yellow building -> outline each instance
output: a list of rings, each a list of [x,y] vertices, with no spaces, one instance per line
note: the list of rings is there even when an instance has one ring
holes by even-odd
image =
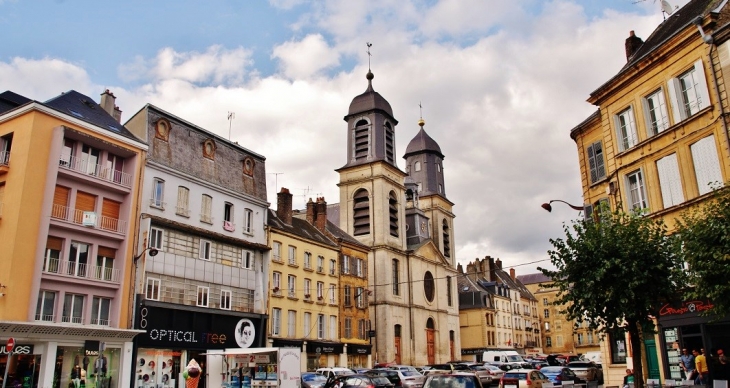
[[[619,205],[625,210],[638,210],[651,217],[662,218],[671,230],[684,211],[710,198],[713,185],[727,181],[730,173],[730,159],[727,116],[729,109],[723,75],[730,63],[728,36],[728,8],[724,0],[693,0],[671,15],[644,41],[631,32],[625,43],[627,63],[618,73],[590,94],[588,101],[599,108],[570,132],[578,150],[584,200],[588,212],[605,203],[615,210]],[[730,327],[727,322],[710,323],[695,313],[676,313],[684,309],[667,309],[658,319],[659,335],[644,338],[644,376],[665,381],[682,379],[677,366],[676,346],[710,349]],[[618,385],[631,358],[632,352],[625,339],[608,336],[603,362],[607,385]]]
[[[109,377],[113,387],[130,387],[132,338],[138,333],[131,329],[131,282],[134,252],[134,232],[137,228],[138,190],[146,147],[119,122],[121,111],[115,105],[115,98],[108,90],[102,94],[101,103],[72,90],[43,103],[30,100],[11,92],[0,93],[0,242],[0,342],[4,343],[10,336],[16,340],[16,354],[8,370],[9,381],[15,378],[15,372],[22,369],[32,370],[39,387],[68,387],[71,372],[76,366],[89,376],[86,384],[104,384]],[[96,358],[104,359],[104,371],[91,376]],[[0,362],[4,369],[7,356],[3,353]]]
[[[268,335],[271,346],[287,346],[300,347],[302,351],[302,370],[313,370],[323,367],[344,366],[347,361],[339,329],[339,306],[338,245],[306,219],[295,217],[292,207],[292,196],[285,187],[277,195],[277,212],[269,211],[268,223],[268,245],[272,247],[269,280],[269,314]],[[317,219],[326,222],[326,213]]]

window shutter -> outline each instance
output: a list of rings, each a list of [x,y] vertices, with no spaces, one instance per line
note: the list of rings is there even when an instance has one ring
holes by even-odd
[[[95,209],[96,196],[91,194],[80,191],[77,191],[76,200],[76,205],[75,209],[82,211],[89,211],[93,212]]]
[[[104,197],[102,207],[102,216],[107,217],[113,219],[119,219],[120,209],[120,203],[106,198]]]
[[[62,249],[63,238],[58,238],[58,237],[48,236],[47,239],[47,243],[46,248],[49,249],[59,251],[63,250]]]
[[[70,189],[62,186],[57,185],[55,188],[54,194],[53,205],[68,206],[68,202]]]
[[[669,94],[671,103],[673,120],[676,123],[681,121],[685,118],[683,105],[681,96],[678,94],[681,89],[679,85],[679,80],[676,78],[671,78],[667,84]]]
[[[663,89],[660,89],[658,93],[659,107],[659,113],[661,117],[658,127],[658,131],[660,132],[669,128],[670,124],[666,106],[664,91]]]
[[[627,115],[629,119],[629,136],[628,134],[630,146],[628,147],[632,147],[635,146],[638,142],[637,133],[637,129],[635,121],[635,115],[633,111],[633,109],[629,109]]]
[[[597,173],[595,156],[595,152],[594,148],[595,144],[590,144],[587,149],[588,159],[590,174],[591,183],[592,183],[596,182],[597,178]]]
[[[701,59],[696,61],[694,66],[695,68],[697,84],[694,86],[697,88],[696,92],[698,96],[699,100],[698,107],[700,110],[710,106],[709,92],[707,85],[707,80],[705,76],[704,66]]]
[[[651,137],[655,135],[652,126],[650,111],[650,107],[648,102],[648,98],[642,98],[641,100],[644,120],[647,136]]]
[[[680,173],[678,167],[676,154],[672,154],[660,159],[656,161],[660,184],[660,186],[664,208],[671,207],[684,201],[682,189]]]
[[[723,181],[718,158],[716,144],[715,146],[714,135],[710,135],[691,145],[691,149],[698,189],[700,195],[706,194],[712,190],[712,185],[718,183],[722,185]]]
[[[116,254],[116,249],[100,246],[99,246],[97,251],[97,255],[109,258],[115,258]]]

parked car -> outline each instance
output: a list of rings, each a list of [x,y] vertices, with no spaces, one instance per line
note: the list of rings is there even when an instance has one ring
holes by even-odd
[[[327,377],[322,374],[311,372],[306,372],[301,374],[301,384],[302,388],[321,388],[325,385],[327,381]]]
[[[486,363],[482,366],[486,369],[487,369],[492,377],[493,381],[498,383],[501,378],[505,372],[506,371],[504,371],[498,367],[487,363]]]
[[[366,372],[372,370],[369,368],[350,368],[354,373],[358,374],[362,374]]]
[[[493,381],[493,378],[489,370],[482,365],[484,364],[473,362],[461,362],[463,363],[453,364],[454,365],[464,365],[468,367],[470,371],[477,375],[479,377],[481,384],[485,387],[490,387]]]
[[[603,372],[601,367],[597,364],[591,361],[574,361],[567,364],[567,367],[571,369],[579,378],[585,381],[597,381],[599,385],[603,383]]]
[[[380,376],[370,376],[362,374],[351,374],[347,375],[340,375],[328,380],[328,381],[323,388],[393,388],[394,384],[389,381],[386,377]]]
[[[393,383],[395,387],[412,388],[421,388],[425,379],[426,378],[414,369],[416,368],[403,366],[404,370],[397,369],[401,366],[393,366],[386,368],[381,368],[373,369],[365,373],[368,375],[377,375],[386,377]]]
[[[351,369],[342,367],[335,367],[331,368],[318,368],[315,373],[324,375],[326,378],[330,379],[338,376],[345,375],[356,374]]]
[[[499,388],[542,388],[543,384],[550,384],[550,380],[543,374],[539,371],[532,369],[514,369],[506,372],[502,377],[499,384]]]
[[[467,365],[461,364],[455,364],[448,363],[444,364],[437,364],[427,365],[428,369],[424,370],[424,375],[428,376],[432,374],[448,374],[452,373],[456,371],[471,372],[471,369]]]
[[[484,388],[476,375],[468,373],[458,372],[451,374],[435,374],[427,376],[424,382],[423,388]]]
[[[581,383],[582,381],[570,368],[562,366],[547,366],[540,369],[540,372],[547,377],[555,385],[562,385],[563,382],[572,383]]]

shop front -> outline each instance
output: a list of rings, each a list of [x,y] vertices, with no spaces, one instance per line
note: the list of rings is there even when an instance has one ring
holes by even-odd
[[[307,370],[313,371],[319,368],[342,366],[341,357],[344,351],[343,343],[312,341],[306,341],[305,345],[307,364]]]
[[[675,304],[667,304],[661,307],[658,319],[658,332],[660,344],[660,359],[663,365],[663,375],[665,380],[682,381],[685,377],[679,365],[680,350],[684,349],[700,351],[704,349],[708,357],[714,355],[717,349],[730,349],[730,316],[719,319],[704,315],[712,309],[713,305],[709,300],[694,300]]]
[[[346,344],[347,368],[370,368],[372,364],[371,363],[371,345],[353,344]]]
[[[164,388],[185,387],[181,377],[185,367],[191,359],[195,359],[202,368],[202,374],[197,388],[206,388],[207,360],[206,351],[214,349],[218,350],[234,348],[256,348],[265,346],[265,338],[266,315],[207,309],[187,306],[179,306],[150,301],[144,301],[138,306],[135,327],[144,331],[135,341],[135,360],[132,375],[136,388]]]
[[[71,326],[30,322],[3,322],[0,326],[0,342],[4,344],[12,337],[16,342],[11,354],[4,347],[0,348],[0,380],[7,374],[6,387],[21,388],[36,388],[40,387],[61,388],[128,388],[131,370],[133,338],[139,332],[132,330],[83,326],[79,325]]]

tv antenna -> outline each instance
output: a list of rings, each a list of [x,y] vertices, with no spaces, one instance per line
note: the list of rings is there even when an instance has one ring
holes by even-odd
[[[274,172],[272,173],[267,173],[270,174],[275,175],[275,189],[277,193],[279,189],[278,186],[278,175],[282,175],[283,173],[278,172]]]
[[[229,130],[229,141],[231,141],[231,129],[232,121],[235,117],[235,112],[230,111],[228,112]]]

